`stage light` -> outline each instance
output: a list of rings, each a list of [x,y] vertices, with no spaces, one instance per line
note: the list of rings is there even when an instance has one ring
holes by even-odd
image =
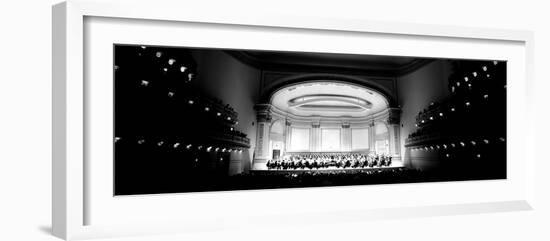
[[[243,150],[241,150],[243,149],[239,150],[239,153],[242,153]]]
[[[460,145],[464,147],[465,145],[465,143],[464,142],[460,142]]]
[[[157,144],[157,146],[161,146],[165,143],[163,141],[159,141]]]
[[[188,81],[191,81],[193,79],[194,75],[195,74],[189,73],[188,76]]]
[[[157,51],[155,55],[158,59],[159,58],[162,56],[162,52],[158,51],[158,53]]]
[[[191,105],[195,103],[194,102],[193,100],[189,100],[188,103],[189,104]]]
[[[479,154],[476,155],[477,158],[481,158],[481,155]]]
[[[440,112],[439,115],[442,116],[443,116],[443,113]]]
[[[454,106],[452,109],[451,107],[451,111],[454,112],[455,110]]]
[[[173,65],[176,61],[175,59],[169,59],[168,62],[169,65]]]
[[[230,129],[232,132],[234,130],[232,126]]]
[[[181,66],[180,68],[180,72],[182,72],[182,73],[186,71],[187,68],[185,66]]]
[[[470,143],[475,146],[476,144],[476,142],[475,141],[471,141]]]
[[[487,71],[487,66],[484,66],[482,67],[483,71]]]
[[[206,151],[209,152],[210,152],[210,151],[212,148],[212,146],[210,146],[206,148]]]
[[[472,73],[474,77],[477,77],[477,72],[474,72]]]
[[[173,97],[174,96],[174,92],[168,92],[168,97]]]
[[[458,88],[459,86],[460,88],[460,82],[458,80],[456,84]]]
[[[141,46],[142,49],[146,49],[146,46]]]
[[[486,77],[489,78],[490,78],[490,74],[487,74]]]
[[[221,116],[221,113],[219,112],[218,111],[216,115],[218,116]]]
[[[488,98],[488,94],[486,94],[483,96],[486,100]]]
[[[445,144],[443,144],[444,149],[447,149],[447,145]]]
[[[437,147],[435,148],[440,149],[440,146],[438,145],[435,146]]]
[[[186,147],[186,149],[190,149],[192,146],[192,144],[188,144]]]
[[[433,120],[433,117],[430,116],[429,119],[432,120]]]
[[[457,146],[453,143],[451,143],[451,145],[453,148]]]
[[[484,144],[489,144],[489,140],[486,139],[482,140],[486,143]]]
[[[197,158],[195,158],[195,162],[198,162],[200,160]]]
[[[139,139],[137,143],[140,144],[142,144],[146,141],[144,139],[140,139],[140,141]]]
[[[232,119],[229,117],[227,117],[228,122],[230,120]]]
[[[217,147],[216,146],[215,150],[217,153],[220,148],[218,147]]]
[[[238,121],[237,122],[236,120],[235,125],[238,125]]]
[[[470,106],[470,102],[466,102],[465,104],[466,106]]]
[[[142,79],[140,84],[143,86],[148,86],[149,85],[149,81],[143,80]]]
[[[167,68],[163,68],[163,71],[166,72],[169,70]]]
[[[446,154],[446,157],[449,158],[451,156],[448,154]]]
[[[202,150],[203,146],[202,145],[200,146],[197,147],[198,150]]]
[[[179,143],[175,143],[173,146],[173,148],[175,148],[179,147],[180,143],[178,142]]]
[[[468,83],[468,87],[471,87],[473,85],[469,84]]]
[[[224,148],[223,147],[222,152],[225,152],[227,150]]]
[[[465,82],[468,82],[469,78],[468,80],[468,77],[464,77]]]
[[[205,109],[204,110],[208,112],[210,109],[209,107],[205,107]]]
[[[121,138],[119,137],[115,137],[114,140],[115,143],[119,141]]]
[[[425,123],[424,119],[423,121],[422,119],[421,123]]]
[[[499,63],[497,61],[493,61],[493,64],[496,65]]]
[[[502,142],[506,141],[505,140],[505,138],[501,137],[498,139]]]
[[[418,127],[418,124],[415,124],[416,127]]]

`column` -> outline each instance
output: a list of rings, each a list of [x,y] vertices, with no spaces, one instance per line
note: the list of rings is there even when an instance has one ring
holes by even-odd
[[[400,160],[400,116],[401,110],[398,108],[390,108],[389,111],[389,115],[387,121],[388,125],[389,137],[389,149],[390,153],[394,158],[394,160]]]
[[[369,141],[369,152],[374,152],[375,150],[375,127],[374,129],[375,125],[374,120],[369,124],[369,138],[368,143]]]
[[[257,132],[255,153],[253,163],[252,170],[262,170],[267,169],[266,163],[270,157],[269,148],[269,129],[271,122],[271,116],[270,109],[271,105],[267,104],[259,104],[254,107],[256,111],[257,121]]]
[[[285,121],[284,141],[285,139],[285,153],[282,153],[282,155],[283,155],[290,150],[291,150],[291,144],[292,128],[291,123],[287,118]]]
[[[352,151],[352,136],[350,125],[349,123],[343,123],[341,129],[341,151],[348,152]]]
[[[311,138],[310,139],[310,152],[319,152],[321,149],[321,134],[320,123],[316,122],[318,123],[313,123],[312,126],[310,133]]]

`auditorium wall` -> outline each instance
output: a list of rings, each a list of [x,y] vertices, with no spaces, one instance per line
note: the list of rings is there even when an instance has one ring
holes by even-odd
[[[398,102],[401,107],[401,128],[400,132],[401,136],[401,146],[404,147],[405,141],[409,134],[416,130],[415,124],[415,120],[418,113],[432,102],[436,102],[451,94],[448,89],[448,78],[451,72],[451,64],[446,60],[436,60],[411,73],[399,77],[397,81],[398,97]],[[404,159],[404,165],[425,169],[435,166],[436,158],[420,155],[427,155],[428,152],[415,152],[413,156],[408,148],[401,148],[401,155]]]
[[[239,123],[236,125],[236,129],[246,134],[250,141],[251,146],[248,152],[238,153],[232,154],[229,169],[230,174],[238,173],[249,170],[253,157],[253,151],[255,147],[256,139],[256,114],[253,107],[258,102],[259,94],[259,85],[260,71],[247,65],[243,64],[224,52],[215,50],[201,51],[197,50],[192,52],[193,57],[197,63],[197,77],[194,84],[206,95],[222,100],[224,104],[228,104],[235,109],[238,114]]]

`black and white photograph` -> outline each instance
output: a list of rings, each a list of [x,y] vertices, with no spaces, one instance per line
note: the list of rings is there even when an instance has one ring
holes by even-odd
[[[162,46],[115,44],[113,48],[114,67],[114,195],[150,194],[290,188],[480,180],[506,179],[506,64],[506,60],[436,59],[430,58],[330,53],[272,51],[237,49],[196,48],[181,46]]]

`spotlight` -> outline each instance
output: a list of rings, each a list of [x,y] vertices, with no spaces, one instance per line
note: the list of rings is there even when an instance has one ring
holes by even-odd
[[[149,81],[143,80],[142,79],[140,84],[143,86],[148,86],[149,85]]]
[[[237,122],[236,120],[235,125],[238,125],[238,121]]]
[[[239,153],[242,153],[242,148],[240,151],[239,149]]]
[[[490,74],[487,74],[486,77],[489,78],[490,78]]]
[[[205,107],[204,109],[205,111],[209,111],[211,109],[209,107]]]
[[[454,106],[452,109],[451,107],[451,111],[454,112],[455,110]]]
[[[453,143],[451,143],[451,145],[453,148],[457,146]]]
[[[232,131],[235,129],[232,127],[229,129]]]
[[[163,71],[166,72],[169,70],[167,68],[163,68]]]
[[[485,139],[483,140],[485,144],[489,144],[489,140]]]
[[[484,66],[482,67],[483,71],[487,71],[487,66]]]
[[[141,46],[142,49],[146,49],[146,46]]]
[[[231,117],[227,117],[228,122],[230,119],[231,121]]]
[[[209,152],[210,152],[210,151],[212,148],[212,146],[210,146],[206,148],[206,151]]]
[[[195,74],[189,73],[188,76],[188,81],[191,81],[193,79],[194,75]]]
[[[447,153],[446,156],[448,158],[451,156]]]
[[[469,84],[468,83],[468,87],[471,87],[473,85]]]
[[[480,156],[482,155],[478,154],[476,156],[478,159],[482,157]]]
[[[162,56],[162,52],[158,51],[158,53],[157,51],[155,55],[158,59],[159,58]]]
[[[488,94],[486,94],[483,96],[486,100],[488,98]]]
[[[429,116],[431,117],[428,119],[433,120],[433,117]]]
[[[477,77],[477,72],[474,72],[472,73],[474,77]]]
[[[169,59],[168,62],[169,65],[173,65],[176,61],[175,59]]]
[[[137,143],[140,144],[142,144],[146,141],[144,139],[140,139],[140,141],[139,139]]]
[[[179,147],[180,143],[178,142],[179,143],[175,143],[173,146],[173,148],[175,148]]]
[[[418,127],[418,124],[415,124],[416,127]]]
[[[498,61],[493,61],[493,64],[496,65],[498,64]]]
[[[465,145],[465,143],[464,142],[460,142],[460,145],[464,147]]]
[[[186,149],[190,149],[192,146],[192,144],[188,144],[186,147]]]
[[[471,141],[470,143],[475,146],[476,144],[476,142],[475,141]]]
[[[445,144],[443,144],[444,149],[447,149],[447,145]]]
[[[423,121],[422,119],[421,123],[425,123],[424,119]]]
[[[195,103],[194,102],[193,100],[189,100],[188,103],[189,104],[191,105]]]
[[[506,141],[505,140],[505,138],[501,137],[498,139],[502,142]]]
[[[222,152],[225,152],[227,150],[224,148],[223,147]]]
[[[203,146],[202,145],[200,146],[197,147],[198,150],[202,150]]]
[[[163,141],[159,141],[157,144],[157,146],[161,146],[165,143]]]
[[[440,112],[439,115],[442,116],[443,116],[443,113]]]
[[[470,102],[466,102],[465,104],[466,106],[470,106]]]
[[[468,77],[464,77],[465,82],[468,82],[469,78],[468,80]]]
[[[121,138],[119,137],[115,137],[114,139],[115,143],[119,141]]]
[[[456,83],[457,87],[460,87],[460,82],[458,82]]]
[[[181,66],[180,68],[180,72],[182,72],[182,73],[186,71],[187,68],[185,66]]]
[[[221,116],[221,113],[219,112],[218,111],[216,115],[218,116]]]
[[[218,147],[216,147],[215,149],[216,153],[220,148]]]
[[[440,149],[440,146],[438,145],[435,146],[437,147],[435,148]]]
[[[173,97],[174,96],[174,92],[168,92],[168,97]]]

